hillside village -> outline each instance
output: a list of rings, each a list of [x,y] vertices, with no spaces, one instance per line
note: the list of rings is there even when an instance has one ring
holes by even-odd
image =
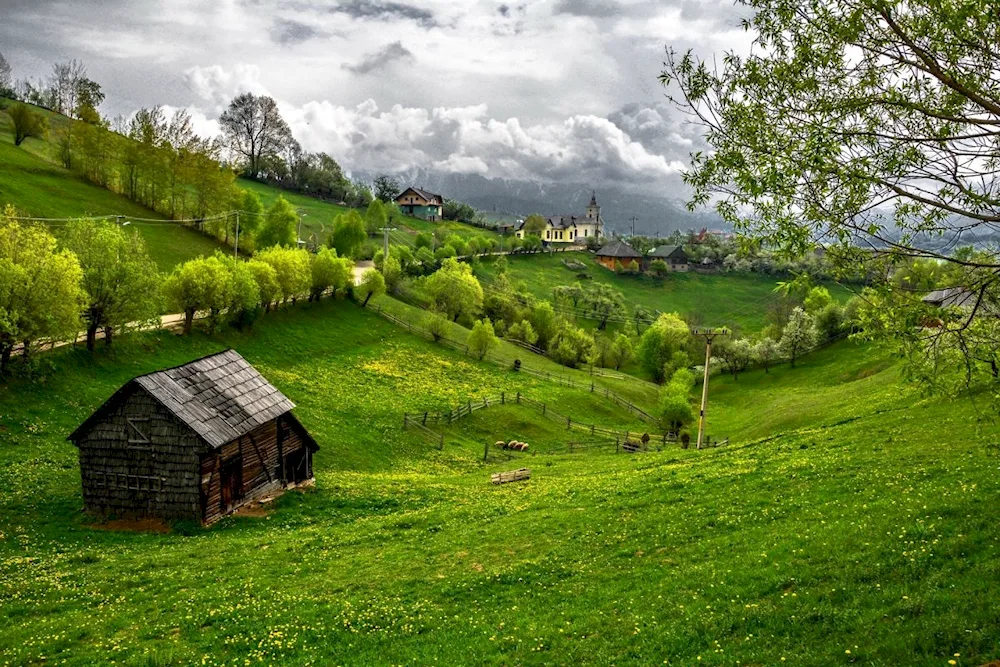
[[[777,49],[744,71],[736,58],[714,73],[669,51],[660,82],[692,106],[713,152],[692,155],[687,180],[693,204],[716,206],[726,230],[664,221],[655,234],[638,234],[602,206],[605,182],[590,181],[577,210],[527,210],[515,220],[497,219],[389,168],[361,180],[358,165],[323,150],[287,104],[255,89],[232,93],[204,137],[189,109],[156,105],[110,119],[111,95],[80,60],[57,62],[42,81],[17,72],[0,53],[0,616],[0,665],[448,664],[995,665],[1000,659],[1000,610],[995,603],[1000,543],[992,512],[998,492],[1000,328],[996,246],[986,240],[999,204],[981,176],[955,161],[936,177],[960,184],[930,194],[925,176],[951,154],[992,151],[955,128],[995,134],[1000,108],[968,92],[942,102],[932,94],[884,116],[918,114],[856,144],[856,126],[795,105],[793,92],[821,96],[826,70],[793,49]],[[996,17],[967,34],[952,7],[924,7],[965,41],[953,42],[909,15],[924,5],[873,9],[862,3],[855,28],[886,46],[864,63],[878,73],[894,52],[933,56],[937,40],[971,49],[999,71],[980,45]],[[764,3],[750,26],[783,46],[841,39],[837,13],[791,17]],[[897,180],[860,174],[877,166],[873,155],[896,155]],[[935,154],[921,165],[906,133],[921,133]],[[960,80],[973,80],[967,60],[940,64]],[[889,192],[904,199],[891,214],[871,204]],[[780,72],[763,91],[753,76],[765,65]],[[919,48],[898,34],[923,30]],[[861,93],[848,85],[835,100]]]

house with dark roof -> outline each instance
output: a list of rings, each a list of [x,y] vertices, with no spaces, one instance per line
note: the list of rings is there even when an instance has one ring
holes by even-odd
[[[189,519],[208,524],[260,497],[313,481],[312,459],[319,446],[293,414],[294,404],[266,380],[237,352],[231,349],[172,368],[136,377],[120,388],[67,438],[78,447],[85,509],[94,514],[134,518]]]
[[[413,187],[408,187],[394,200],[404,214],[431,221],[436,221],[442,219],[443,213],[443,196],[425,190]]]
[[[646,256],[643,269],[647,269],[652,262],[656,260],[663,260],[666,264],[669,270],[673,271],[684,272],[689,270],[689,258],[681,245],[674,246],[659,246],[650,251]]]
[[[593,191],[591,200],[587,207],[585,215],[560,215],[545,217],[546,227],[540,234],[541,241],[548,245],[573,244],[585,244],[588,238],[599,238],[603,236],[604,230],[604,223],[601,213],[601,208],[596,199],[596,192]],[[522,240],[525,236],[524,220],[519,225],[515,235]]]
[[[596,254],[598,263],[611,270],[616,270],[618,264],[625,265],[634,260],[638,263],[642,260],[642,255],[633,249],[628,243],[621,239],[616,238],[598,250]]]
[[[971,309],[976,305],[978,298],[976,293],[963,287],[950,287],[933,291],[923,297],[921,301],[935,307],[944,308],[957,307],[965,309]]]

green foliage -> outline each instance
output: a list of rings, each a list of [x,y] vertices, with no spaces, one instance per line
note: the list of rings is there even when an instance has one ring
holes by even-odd
[[[790,360],[792,368],[800,356],[814,347],[818,341],[818,334],[812,317],[801,308],[794,308],[788,322],[783,331],[779,343],[779,348],[782,354]]]
[[[112,329],[119,332],[132,322],[139,325],[157,320],[161,311],[159,290],[162,278],[142,239],[137,232],[106,221],[76,221],[69,224],[62,239],[62,245],[75,254],[83,270],[82,286],[87,296],[87,303],[83,312],[86,323],[88,349],[93,350],[98,329]],[[106,335],[104,340],[110,345],[112,339]]]
[[[434,253],[434,258],[440,261],[450,258],[456,258],[458,253],[454,247],[447,245],[441,245]]]
[[[450,328],[450,324],[446,317],[440,313],[432,312],[428,312],[424,317],[422,325],[431,335],[434,342],[437,342],[447,335]]]
[[[424,271],[429,271],[434,269],[437,265],[437,260],[432,252],[426,247],[419,247],[415,254],[415,260],[421,263]]]
[[[747,368],[754,359],[754,346],[750,339],[721,337],[713,346],[712,351],[713,356],[721,359],[727,371],[732,374],[734,380]]]
[[[398,259],[390,254],[390,257],[385,260],[381,268],[381,272],[384,278],[386,290],[395,293],[402,282],[404,276],[402,267]]]
[[[459,236],[455,234],[451,234],[446,237],[443,242],[444,246],[453,248],[457,256],[462,256],[466,255],[468,251],[466,242]]]
[[[80,286],[82,273],[78,259],[68,250],[58,250],[55,238],[39,225],[24,226],[13,220],[14,210],[9,208],[0,215],[0,373],[6,372],[9,359],[14,345],[19,342],[26,345],[41,338],[61,339],[78,331],[81,311],[86,295]]]
[[[293,206],[284,197],[279,196],[268,210],[264,223],[256,238],[257,248],[269,248],[273,246],[296,247],[296,232],[299,218]]]
[[[246,262],[248,268],[257,286],[261,305],[267,310],[282,297],[281,286],[278,281],[277,273],[273,266],[257,258],[253,258]]]
[[[533,305],[528,318],[538,336],[538,346],[549,350],[552,341],[556,334],[559,327],[558,319],[552,305],[546,301],[541,301]]]
[[[452,257],[443,261],[440,269],[426,279],[426,288],[433,302],[434,308],[456,322],[460,317],[471,318],[482,309],[483,302],[483,289],[468,265],[459,262]]]
[[[374,199],[368,206],[365,216],[365,229],[369,235],[377,235],[382,233],[381,229],[388,225],[388,216],[385,208],[379,199]]]
[[[675,370],[668,383],[661,390],[658,408],[658,414],[663,428],[670,431],[677,432],[686,425],[694,421],[695,414],[691,404],[690,393],[695,383],[694,375],[686,368]]]
[[[358,288],[360,294],[364,296],[362,307],[365,307],[371,298],[385,293],[386,289],[386,283],[385,279],[381,273],[375,269],[369,269],[363,274],[361,282]]]
[[[753,359],[768,373],[770,368],[778,357],[780,352],[778,344],[772,337],[764,336],[759,339],[753,346]]]
[[[24,140],[30,137],[40,138],[45,136],[48,130],[47,120],[40,114],[33,111],[25,104],[13,104],[6,111],[11,121],[13,132],[14,146],[20,146]]]
[[[353,210],[339,215],[335,218],[333,230],[328,240],[328,246],[336,250],[337,254],[342,257],[354,257],[358,249],[367,240],[367,234],[365,228],[365,223],[357,211]],[[372,202],[373,206],[378,202]]]
[[[226,263],[214,256],[207,258],[199,258],[185,262],[175,268],[173,272],[165,281],[162,289],[171,308],[185,313],[184,331],[188,334],[192,332],[194,314],[198,311],[206,310],[213,314],[210,324],[213,328],[217,323],[217,314],[229,306],[233,298],[233,289],[232,278]]]
[[[687,324],[675,313],[660,315],[657,319],[642,335],[636,351],[636,356],[643,368],[657,382],[663,382],[667,374],[673,370],[670,366],[685,365],[682,360],[687,358],[685,352],[691,342],[691,335]]]
[[[581,304],[584,309],[599,322],[598,329],[604,330],[610,318],[620,319],[626,317],[626,308],[623,294],[618,290],[604,283],[592,283],[582,290]]]
[[[663,277],[669,274],[669,269],[666,263],[663,259],[656,259],[649,263],[649,272],[653,275],[659,277]]]
[[[593,336],[585,330],[565,323],[557,331],[548,348],[550,356],[558,363],[573,368],[577,367],[588,362],[594,352],[595,342]]]
[[[511,325],[507,330],[507,338],[520,341],[532,345],[538,343],[538,335],[529,321],[522,320]]]
[[[442,210],[442,218],[449,220],[456,220],[466,222],[471,222],[475,220],[476,215],[476,211],[472,206],[456,200],[445,198]]]
[[[261,291],[254,272],[247,262],[233,257],[227,253],[217,252],[214,257],[224,264],[229,274],[230,288],[229,303],[225,306],[228,310],[228,319],[240,329],[252,327],[253,323],[258,319],[262,312]]]
[[[323,248],[311,258],[311,282],[310,300],[318,300],[328,289],[335,294],[347,288],[352,278],[353,263],[350,259],[338,257],[337,251],[327,248]]]
[[[618,333],[614,339],[609,360],[612,366],[617,370],[631,361],[635,353],[632,339],[624,333]]]
[[[828,290],[825,287],[817,286],[810,289],[803,302],[804,308],[808,314],[815,315],[834,302]]]
[[[414,245],[416,249],[425,248],[433,251],[434,247],[434,238],[432,234],[428,232],[422,232],[417,234],[414,240]]]
[[[499,346],[499,342],[495,334],[493,325],[488,318],[475,322],[467,339],[468,350],[480,360],[484,359],[488,354]]]
[[[240,247],[248,252],[253,252],[257,233],[261,226],[264,215],[264,206],[256,192],[236,187],[233,199],[233,207],[240,212],[239,221]],[[235,237],[236,233],[234,216],[232,223],[233,227],[231,233]]]
[[[275,271],[275,276],[279,286],[281,299],[286,302],[290,300],[294,303],[296,299],[309,292],[312,284],[312,271],[310,255],[306,250],[275,246],[258,251],[254,258],[270,265]]]
[[[540,237],[544,232],[547,226],[547,222],[545,218],[539,214],[530,214],[525,220],[522,229],[526,240],[528,236]]]
[[[385,203],[393,202],[400,193],[401,189],[397,180],[388,174],[383,173],[376,176],[373,183],[373,192],[375,199]]]

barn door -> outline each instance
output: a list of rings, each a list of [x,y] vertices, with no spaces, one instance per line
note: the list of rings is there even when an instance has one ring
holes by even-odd
[[[242,474],[243,464],[241,456],[237,456],[223,462],[220,472],[221,492],[221,508],[224,512],[229,510],[238,505],[242,498]]]

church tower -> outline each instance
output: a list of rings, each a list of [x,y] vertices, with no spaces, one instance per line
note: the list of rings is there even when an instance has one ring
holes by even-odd
[[[586,214],[587,219],[596,222],[601,222],[600,211],[600,207],[597,202],[596,197],[596,191],[592,191],[592,197],[588,206]]]

